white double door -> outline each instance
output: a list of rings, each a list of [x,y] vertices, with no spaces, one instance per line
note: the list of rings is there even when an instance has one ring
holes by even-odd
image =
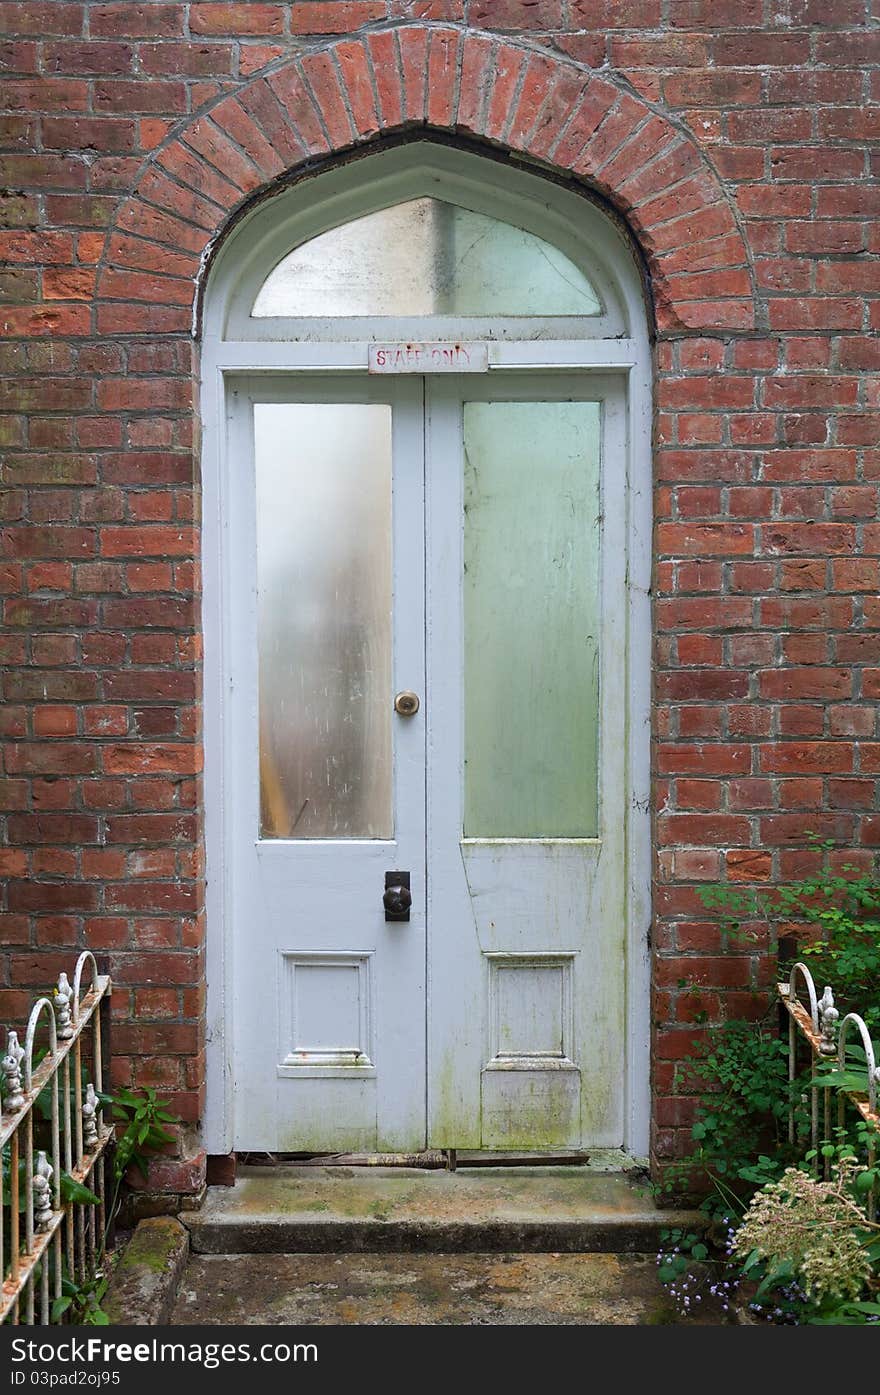
[[[232,1074],[236,1148],[287,1151],[409,1151],[425,1147],[523,1149],[619,1145],[623,1142],[626,1023],[626,452],[624,393],[611,375],[521,374],[423,377],[255,376],[227,382],[225,653],[226,893],[233,934]],[[398,906],[411,896],[407,919],[386,919],[385,893]]]

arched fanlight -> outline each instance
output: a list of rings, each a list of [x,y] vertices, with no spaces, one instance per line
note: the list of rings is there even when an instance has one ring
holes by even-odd
[[[589,316],[601,313],[603,307],[590,280],[561,249],[516,225],[435,197],[419,197],[372,212],[316,236],[294,249],[275,266],[259,289],[251,313],[254,318],[321,316]]]

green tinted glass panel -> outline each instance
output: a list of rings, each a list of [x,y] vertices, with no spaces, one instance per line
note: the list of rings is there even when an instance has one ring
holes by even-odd
[[[280,316],[408,316],[453,315],[579,316],[599,314],[601,306],[590,280],[559,248],[514,225],[428,196],[399,204],[351,221],[314,238],[292,251],[273,269],[258,294],[251,314],[257,318]]]
[[[481,838],[591,837],[598,834],[599,538],[600,403],[586,402],[467,403],[464,408],[465,836]]]

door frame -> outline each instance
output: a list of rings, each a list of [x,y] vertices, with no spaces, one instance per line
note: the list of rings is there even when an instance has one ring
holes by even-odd
[[[641,276],[621,234],[586,199],[553,183],[516,170],[513,180],[535,184],[542,209],[556,204],[561,218],[582,207],[581,225],[603,222],[603,261],[613,264],[616,294],[623,305],[629,329],[628,335],[567,340],[533,338],[489,341],[489,372],[569,372],[618,376],[625,385],[627,432],[627,657],[626,976],[625,1149],[640,1159],[648,1155],[650,1123],[651,786],[650,782],[652,497],[652,357]],[[227,311],[236,288],[234,248],[250,227],[246,220],[223,245],[222,268],[208,283],[202,358],[202,591],[203,677],[204,819],[206,850],[207,1101],[202,1126],[203,1144],[210,1154],[224,1154],[232,1149],[235,1096],[231,1056],[234,1049],[232,917],[230,913],[226,804],[229,786],[228,681],[229,509],[225,379],[229,376],[330,376],[368,372],[369,339],[297,341],[226,339]],[[364,181],[378,155],[359,162],[354,176]],[[281,194],[251,215],[272,218],[272,204],[285,198]],[[444,146],[443,163],[456,154]],[[309,180],[312,203],[319,186]],[[430,320],[422,337],[432,339]]]

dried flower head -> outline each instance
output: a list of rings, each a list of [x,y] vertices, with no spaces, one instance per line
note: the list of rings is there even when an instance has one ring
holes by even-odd
[[[833,1177],[827,1180],[816,1179],[795,1168],[788,1168],[779,1181],[765,1185],[754,1197],[735,1236],[734,1250],[741,1259],[754,1252],[775,1265],[787,1259],[798,1273],[810,1298],[817,1303],[826,1298],[857,1298],[872,1273],[870,1260],[863,1242],[864,1232],[874,1228],[850,1193],[856,1176],[865,1170],[854,1158],[843,1156],[835,1164]]]

